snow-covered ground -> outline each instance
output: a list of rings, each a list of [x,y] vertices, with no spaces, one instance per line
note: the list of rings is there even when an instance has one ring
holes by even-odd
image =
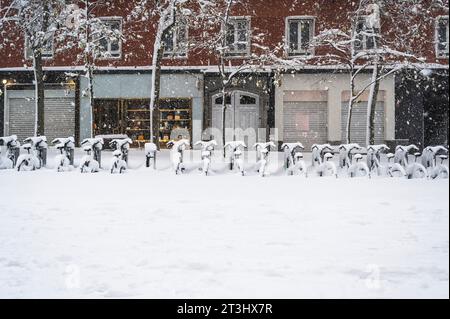
[[[58,173],[51,169],[31,172],[0,171],[0,298],[72,298],[307,298],[335,297],[352,298],[449,298],[449,180],[415,180],[380,178],[369,179],[287,177],[279,173],[264,179],[254,174],[244,177],[224,173],[225,164],[215,164],[213,176],[203,177],[195,169],[196,163],[189,165],[189,175],[175,176],[168,168],[168,154],[163,152],[158,171],[144,169],[142,151],[131,151],[131,171],[123,175],[110,175],[107,171],[93,175],[83,175],[78,172]],[[104,163],[108,166],[110,153],[104,153]]]

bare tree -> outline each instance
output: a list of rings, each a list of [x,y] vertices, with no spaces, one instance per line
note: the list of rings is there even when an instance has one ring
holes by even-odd
[[[256,73],[262,70],[265,64],[269,64],[269,48],[262,46],[264,35],[255,30],[251,30],[248,20],[241,18],[235,18],[237,10],[243,11],[251,9],[248,1],[242,0],[219,0],[211,2],[210,1],[198,0],[197,5],[198,10],[191,17],[193,26],[200,26],[202,30],[193,33],[199,35],[190,38],[189,48],[198,52],[205,52],[209,55],[215,56],[217,62],[218,72],[220,79],[220,88],[222,99],[221,117],[222,119],[222,144],[226,145],[226,126],[227,94],[234,80],[243,74]]]
[[[46,52],[53,49],[53,37],[63,19],[62,13],[65,7],[64,1],[60,0],[49,0],[45,1],[37,0],[12,0],[0,9],[0,26],[3,36],[3,41],[17,41],[17,33],[11,30],[18,30],[21,36],[25,36],[26,50],[30,55],[33,61],[35,92],[36,111],[35,132],[36,135],[45,135],[44,93],[45,89],[44,84],[43,59]],[[4,28],[9,29],[4,32]]]
[[[108,20],[101,19],[95,15],[98,9],[107,7],[111,7],[111,3],[105,0],[79,0],[66,7],[65,18],[66,20],[59,33],[57,40],[61,44],[58,51],[70,49],[78,50],[77,60],[83,64],[85,73],[84,75],[87,80],[88,86],[83,95],[88,95],[91,114],[91,118],[93,118],[94,87],[93,83],[96,66],[96,60],[100,58],[109,58],[111,54],[107,48],[109,42],[117,43],[123,39],[123,33],[121,28],[111,25]]]
[[[132,13],[131,18],[138,19],[154,23],[155,34],[152,40],[153,44],[152,63],[152,77],[150,99],[150,127],[151,141],[155,143],[159,147],[160,108],[161,74],[162,61],[164,52],[164,45],[163,36],[175,23],[176,16],[188,2],[188,0],[138,0]]]

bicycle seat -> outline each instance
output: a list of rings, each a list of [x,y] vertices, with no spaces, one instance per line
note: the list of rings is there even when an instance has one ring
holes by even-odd
[[[392,153],[388,153],[387,156],[388,159],[391,159],[395,157],[396,156]]]
[[[448,156],[446,155],[440,155],[439,158],[443,160],[447,160],[448,158]]]
[[[113,152],[113,156],[116,157],[121,157],[122,156],[122,152],[119,150],[117,150]]]
[[[201,154],[202,158],[209,157],[211,156],[211,151],[203,151]]]
[[[55,147],[57,150],[63,150],[65,147],[66,146],[62,143],[57,144]]]
[[[303,159],[304,157],[303,153],[296,153],[295,156],[296,159]]]
[[[354,159],[358,161],[359,160],[363,159],[363,156],[362,155],[358,153],[359,154],[354,155]]]
[[[87,152],[91,152],[92,151],[92,147],[89,145],[83,147],[83,151]]]
[[[423,154],[419,153],[414,153],[414,154],[415,157],[419,157]]]
[[[326,160],[329,160],[333,158],[334,157],[333,154],[329,153],[326,153],[324,157]]]
[[[25,144],[22,146],[24,150],[29,151],[32,149],[32,145],[30,144]]]

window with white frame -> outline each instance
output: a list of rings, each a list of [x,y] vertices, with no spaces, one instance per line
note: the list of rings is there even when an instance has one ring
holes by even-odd
[[[449,20],[448,16],[444,16],[446,17],[441,17],[437,19],[436,28],[436,44],[437,56],[440,57],[449,57]]]
[[[100,18],[101,22],[103,26],[98,34],[93,35],[97,40],[98,50],[98,54],[97,54],[99,58],[120,58],[122,54],[122,41],[121,37],[122,29],[122,19],[118,18]]]
[[[289,56],[307,55],[314,54],[310,44],[312,39],[314,36],[314,18],[308,17],[291,17],[287,19],[287,47]]]
[[[356,22],[354,33],[354,48],[356,52],[376,49],[378,36],[380,32],[379,28],[371,28],[369,25],[367,16],[360,16]]]
[[[245,17],[242,18],[238,17],[231,17],[228,22],[226,26],[226,41],[227,49],[226,53],[230,56],[244,56],[250,54],[250,19]]]
[[[188,47],[187,42],[188,38],[187,31],[188,29],[186,20],[180,15],[176,15],[175,22],[171,27],[165,31],[163,35],[162,40],[164,47],[164,57],[186,57]]]
[[[54,37],[52,33],[50,36],[43,40],[42,50],[41,51],[41,55],[43,59],[49,59],[53,58],[54,50],[53,44],[54,42]],[[25,38],[25,58],[29,60],[33,59],[34,54],[33,53],[32,45],[30,44],[30,40],[27,35]]]

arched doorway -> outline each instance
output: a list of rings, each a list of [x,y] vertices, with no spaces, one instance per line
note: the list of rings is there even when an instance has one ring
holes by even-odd
[[[229,91],[225,97],[225,104],[226,108],[225,113],[225,128],[234,130],[234,140],[242,140],[249,144],[249,137],[253,132],[255,141],[258,139],[259,117],[259,113],[260,99],[258,95],[252,93],[241,91]],[[221,93],[212,96],[212,127],[223,132],[223,114],[222,110],[223,104],[223,97]]]

